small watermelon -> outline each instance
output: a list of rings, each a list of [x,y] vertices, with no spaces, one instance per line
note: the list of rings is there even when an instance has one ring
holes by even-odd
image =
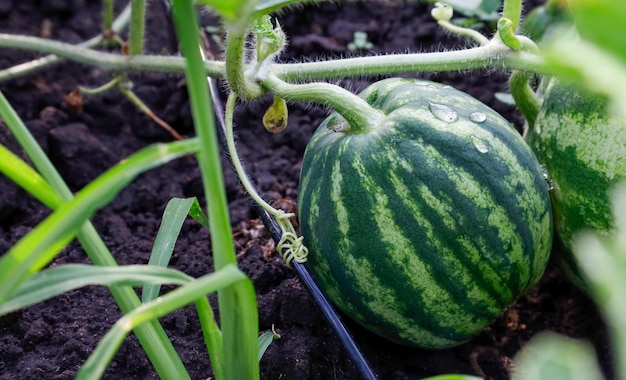
[[[332,114],[318,128],[307,146],[302,165],[299,194],[299,217],[305,244],[309,247],[308,267],[327,296],[347,315],[371,331],[401,344],[434,349],[453,347],[470,340],[539,280],[546,267],[552,243],[552,219],[548,187],[537,159],[517,131],[500,115],[476,99],[449,86],[416,79],[394,78],[374,83],[359,95],[386,116],[373,129],[356,133],[336,127],[346,122],[339,114]]]

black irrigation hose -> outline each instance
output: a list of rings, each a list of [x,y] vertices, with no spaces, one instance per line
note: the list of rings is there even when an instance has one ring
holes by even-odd
[[[319,288],[305,266],[292,259],[291,264],[310,293],[322,311],[340,340],[350,357],[352,362],[364,380],[376,380],[377,378],[359,349],[353,338],[342,321],[339,315]],[[211,96],[214,109],[219,125],[218,132],[220,140],[223,146],[226,144],[224,115],[222,102],[219,96],[219,91],[215,80],[209,77],[208,81],[210,88]],[[269,232],[276,245],[281,239],[282,231],[273,217],[256,202],[252,202],[252,206]]]

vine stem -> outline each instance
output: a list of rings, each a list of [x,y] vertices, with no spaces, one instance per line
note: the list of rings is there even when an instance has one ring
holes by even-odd
[[[185,70],[185,60],[179,57],[169,56],[149,56],[145,55],[129,56],[124,56],[117,54],[100,52],[80,45],[76,45],[34,37],[0,33],[0,47],[7,48],[14,48],[51,54],[89,65],[112,71],[130,71],[137,72],[148,71],[184,74]],[[224,77],[225,63],[216,61],[206,61],[204,65],[206,75],[217,77]],[[20,74],[13,74],[14,70],[6,69],[11,70],[8,75],[1,76],[0,80],[12,79]]]
[[[502,16],[512,21],[512,29],[515,31],[517,28],[521,19],[522,4],[522,0],[504,0]]]
[[[244,99],[252,99],[262,96],[262,90],[257,84],[248,80],[245,74],[245,33],[239,33],[235,31],[227,33],[225,57],[226,67],[226,77],[232,90]]]
[[[518,71],[514,71],[511,76],[509,82],[510,91],[518,108],[524,116],[527,122],[527,128],[533,128],[541,103],[541,101],[537,95],[530,86],[529,81],[531,76],[530,74]],[[523,134],[526,135],[526,129]]]
[[[364,100],[358,96],[338,86],[321,82],[301,84],[291,84],[281,80],[274,74],[270,72],[265,78],[261,80],[262,84],[266,89],[283,98],[288,100],[304,102],[312,102],[323,105],[329,106],[345,118],[349,125],[341,131],[362,132],[376,128],[378,124],[383,117],[383,113],[373,108]]]
[[[438,20],[437,22],[439,26],[455,34],[469,38],[473,40],[482,46],[487,45],[490,41],[489,39],[479,32],[473,29],[461,27],[453,24],[446,20]]]
[[[281,79],[288,82],[316,80],[371,75],[390,75],[406,73],[454,71],[461,70],[490,68],[505,69],[515,69],[547,75],[554,75],[555,71],[546,64],[540,56],[524,51],[513,51],[499,40],[492,40],[489,44],[473,48],[453,51],[428,53],[396,54],[351,58],[336,60],[300,63],[278,64],[273,64],[271,70]]]
[[[252,200],[271,215],[273,216],[281,230],[281,237],[277,245],[277,250],[282,256],[288,266],[292,260],[301,263],[305,262],[309,250],[304,246],[302,237],[298,237],[296,232],[289,219],[296,215],[280,209],[276,209],[264,200],[256,191],[244,169],[238,154],[235,143],[234,134],[234,111],[237,101],[237,95],[232,92],[228,96],[225,108],[225,138],[229,154],[234,168],[243,186]]]
[[[438,72],[486,68],[509,69],[527,71],[545,75],[556,75],[555,69],[551,67],[539,56],[526,51],[512,51],[499,40],[493,40],[487,45],[468,49],[443,52],[404,54],[393,54],[313,62],[281,64],[271,63],[268,68],[279,78],[287,82],[307,81],[370,75],[391,75],[404,73],[431,72]],[[127,71],[131,72],[146,71],[176,73],[183,74],[185,67],[184,59],[178,57],[154,56],[121,56],[117,54],[101,52],[81,46],[41,38],[0,33],[0,47],[13,48],[48,53],[107,70]],[[223,79],[226,75],[226,66],[224,62],[208,60],[204,62],[206,76]],[[0,80],[10,79],[24,73],[17,73],[11,68],[0,72]]]
[[[145,24],[145,0],[131,0],[131,16],[129,32],[129,55],[139,55],[143,53],[143,44]]]

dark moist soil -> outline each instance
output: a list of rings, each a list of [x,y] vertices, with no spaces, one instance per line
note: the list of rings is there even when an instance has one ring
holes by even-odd
[[[96,86],[105,83],[111,76],[99,69],[68,62],[0,85],[1,89],[56,165],[73,190],[77,190],[118,161],[150,142],[171,141],[172,137],[114,91],[84,99],[82,111],[69,106],[64,99],[77,85]],[[566,280],[560,270],[551,263],[542,281],[474,340],[459,347],[443,351],[428,351],[398,346],[377,337],[348,322],[351,331],[379,379],[414,379],[445,373],[473,374],[490,379],[509,379],[513,357],[535,334],[547,330],[590,340],[596,348],[607,378],[613,378],[606,329],[594,304]],[[224,162],[227,191],[240,266],[253,280],[258,296],[261,331],[274,328],[283,337],[271,345],[261,362],[262,379],[358,379],[358,374],[335,335],[294,272],[284,265],[253,211],[226,159]],[[401,52],[422,52],[466,47],[465,42],[442,31],[430,18],[428,4],[413,2],[374,2],[299,7],[279,17],[291,43],[281,59],[285,62],[362,54]],[[121,313],[104,287],[87,287],[0,318],[0,379],[70,379]],[[165,206],[172,197],[199,197],[203,203],[201,179],[195,160],[187,156],[141,176],[93,218],[93,223],[120,264],[146,263]],[[267,200],[296,200],[300,162],[307,140],[328,111],[317,107],[291,105],[288,130],[273,136],[263,129],[259,120],[269,100],[240,107],[236,117],[240,153],[247,163],[246,168]],[[0,32],[47,36],[76,44],[97,34],[101,24],[101,0],[0,0]],[[193,134],[185,83],[181,76],[150,74],[132,75],[135,93],[182,135]],[[0,176],[0,252],[5,252],[50,212],[5,178]],[[194,309],[189,307],[160,319],[194,380],[207,378],[213,375]],[[494,93],[506,91],[506,74],[494,70],[413,75],[450,84],[477,97],[520,127],[521,119],[514,109],[496,100]],[[212,270],[208,231],[192,221],[185,224],[170,265],[194,277],[201,276]],[[153,379],[157,376],[134,336],[127,338],[104,377],[111,379]],[[175,53],[176,45],[159,0],[148,2],[147,53]],[[53,261],[53,265],[89,262],[80,246],[74,242]],[[374,47],[372,52],[352,53],[345,48],[355,31],[365,31]],[[0,69],[37,57],[33,54],[2,49]],[[0,142],[16,152],[21,151],[4,124],[0,123]],[[360,90],[375,78],[336,81],[353,90]]]

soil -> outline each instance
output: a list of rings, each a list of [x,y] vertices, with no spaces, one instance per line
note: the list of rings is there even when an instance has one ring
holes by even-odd
[[[77,190],[118,161],[151,142],[171,141],[171,136],[144,115],[116,91],[85,98],[82,110],[69,106],[64,97],[79,85],[95,87],[106,82],[111,73],[69,61],[39,72],[0,84],[0,88],[73,189]],[[492,379],[510,379],[513,356],[537,333],[548,330],[593,342],[607,379],[614,378],[605,326],[593,302],[569,282],[555,264],[551,264],[540,283],[471,342],[450,350],[429,351],[398,346],[375,336],[348,321],[348,326],[379,379],[415,379],[445,373],[466,373]],[[234,235],[241,268],[251,277],[257,290],[261,331],[274,327],[282,337],[272,344],[261,361],[262,379],[357,379],[358,374],[331,328],[294,272],[281,262],[225,157],[224,167]],[[431,51],[466,47],[465,42],[441,30],[429,16],[430,5],[420,2],[380,2],[310,5],[282,13],[280,21],[289,37],[290,45],[281,58],[284,62],[376,53]],[[105,287],[87,287],[0,318],[0,379],[71,379],[102,336],[121,315]],[[203,202],[200,174],[193,157],[185,157],[140,176],[92,219],[119,264],[146,263],[165,206],[172,197],[198,197]],[[267,200],[296,200],[300,161],[309,136],[328,112],[320,107],[291,104],[288,129],[279,135],[268,134],[259,123],[269,99],[241,106],[236,114],[238,146],[249,173]],[[0,0],[0,32],[40,35],[45,32],[50,38],[76,43],[98,34],[101,23],[101,0]],[[182,135],[193,134],[185,83],[181,76],[148,73],[132,76],[135,93]],[[5,252],[50,212],[6,178],[0,176],[0,252]],[[213,375],[194,309],[188,307],[160,319],[194,380]],[[523,120],[514,108],[498,101],[494,94],[507,91],[506,72],[480,71],[412,75],[443,82],[474,95],[520,127]],[[196,278],[212,270],[208,231],[193,221],[185,222],[170,265]],[[134,336],[128,337],[105,375],[106,379],[151,379],[158,378]],[[160,1],[148,2],[146,49],[149,54],[176,53],[176,44]],[[54,258],[53,265],[90,262],[76,241]],[[374,46],[371,52],[349,52],[346,47],[356,31],[365,31]],[[37,57],[23,51],[3,50],[0,56],[0,69]],[[0,121],[0,143],[23,155],[18,145]],[[359,78],[335,82],[356,91],[378,78]]]

